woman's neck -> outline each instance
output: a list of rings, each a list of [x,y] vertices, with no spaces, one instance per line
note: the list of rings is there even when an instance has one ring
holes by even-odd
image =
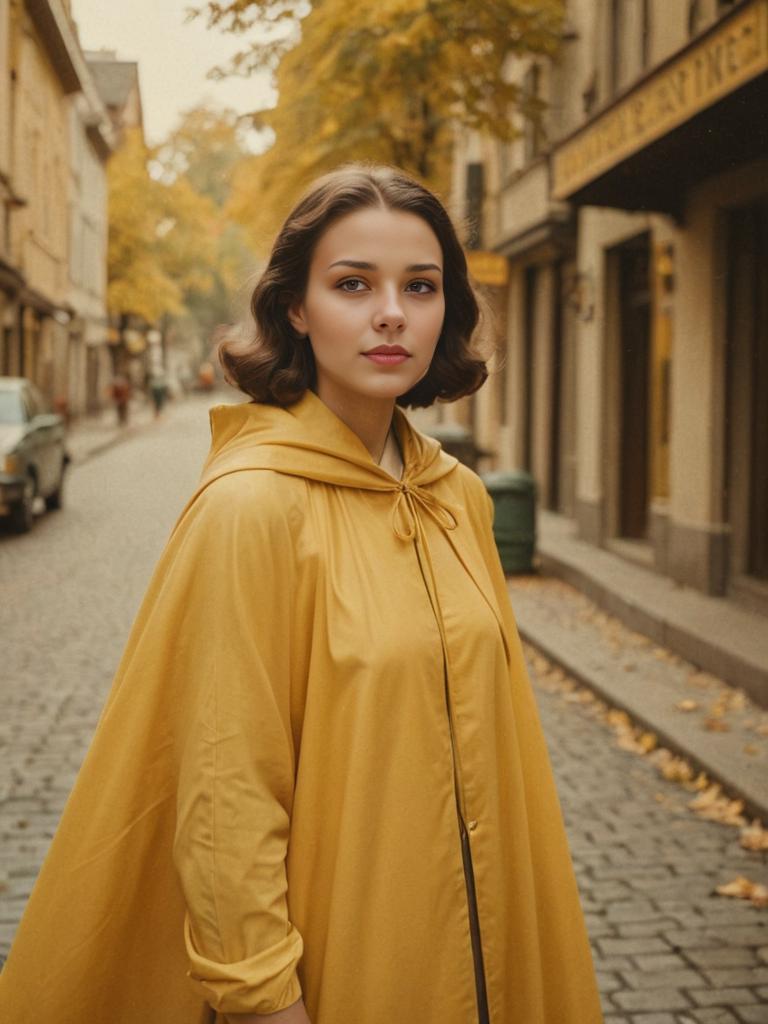
[[[369,452],[376,463],[380,464],[388,448],[387,441],[392,422],[395,404],[395,399],[372,399],[365,396],[341,396],[321,387],[317,392],[318,397],[325,403],[338,418],[358,436]]]

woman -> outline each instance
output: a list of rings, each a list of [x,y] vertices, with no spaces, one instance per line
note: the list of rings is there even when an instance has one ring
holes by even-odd
[[[395,170],[351,166],[318,181],[287,219],[252,300],[257,342],[222,348],[227,375],[255,401],[212,410],[212,447],[200,485],[171,536],[142,606],[103,716],[0,982],[0,1010],[13,1024],[54,1019],[59,1024],[181,1024],[212,1019],[249,1024],[595,1024],[601,1019],[592,966],[554,787],[491,529],[491,506],[480,479],[412,427],[400,408],[451,400],[477,390],[487,370],[469,346],[479,317],[463,254],[447,214],[435,196]]]

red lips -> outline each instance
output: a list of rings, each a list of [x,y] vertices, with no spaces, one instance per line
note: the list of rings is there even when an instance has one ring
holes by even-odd
[[[382,345],[366,351],[363,354],[370,355],[378,354],[385,355],[400,355],[407,356],[411,354],[399,345]]]

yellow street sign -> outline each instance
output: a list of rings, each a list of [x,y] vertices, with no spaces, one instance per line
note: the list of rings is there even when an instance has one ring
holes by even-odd
[[[467,260],[468,268],[471,276],[477,284],[501,287],[507,284],[508,279],[509,267],[507,259],[498,253],[478,250],[469,250],[465,253]]]

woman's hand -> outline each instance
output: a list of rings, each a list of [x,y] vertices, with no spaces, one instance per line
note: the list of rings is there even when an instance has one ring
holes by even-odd
[[[284,1009],[268,1015],[256,1014],[228,1014],[225,1019],[231,1024],[311,1024],[303,1002],[301,997],[297,1002]]]

